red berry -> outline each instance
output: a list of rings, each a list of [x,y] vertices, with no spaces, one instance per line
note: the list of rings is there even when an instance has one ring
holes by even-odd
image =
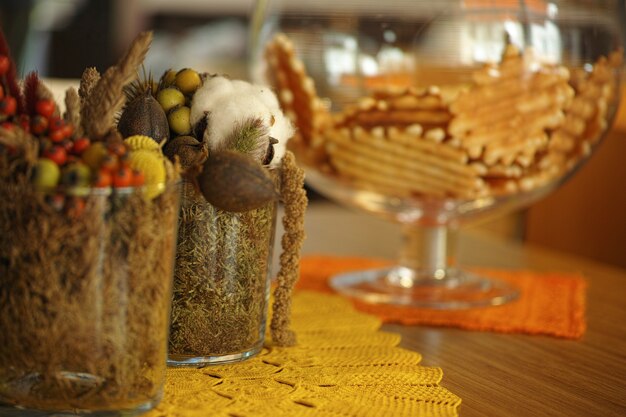
[[[55,145],[48,148],[44,151],[43,156],[53,161],[58,165],[61,166],[65,164],[67,160],[67,153],[64,147],[59,145]]]
[[[126,166],[122,166],[115,170],[113,177],[113,186],[117,188],[122,187],[128,187],[132,185],[132,180],[133,178],[132,169]]]
[[[11,64],[9,58],[5,55],[0,55],[0,75],[5,75],[8,71],[10,67]]]
[[[89,138],[85,137],[80,137],[74,141],[72,151],[75,154],[80,155],[90,146],[90,142]]]
[[[61,130],[53,130],[55,131],[50,130],[49,137],[52,142],[58,143],[62,142],[65,138],[64,132]]]
[[[108,151],[114,155],[118,156],[119,157],[124,156],[127,152],[127,148],[125,144],[121,142],[115,142],[108,145]]]
[[[11,116],[15,114],[17,109],[17,102],[15,98],[11,96],[7,96],[0,100],[0,113],[4,115]]]
[[[60,130],[66,125],[65,121],[61,118],[57,116],[51,116],[53,117],[49,117],[49,130],[51,131],[55,131]]]
[[[6,121],[2,123],[1,126],[3,128],[10,131],[14,129],[15,128],[15,124],[11,122]]]
[[[35,109],[38,114],[47,118],[50,118],[54,113],[56,109],[56,106],[53,100],[49,99],[43,99],[37,101],[35,105]]]
[[[31,130],[35,135],[39,135],[43,134],[47,131],[48,127],[48,120],[46,117],[39,115],[34,115],[30,123]]]
[[[73,125],[69,124],[66,124],[62,127],[60,129],[63,133],[65,138],[70,138],[72,135],[74,131],[74,129]]]
[[[132,185],[135,186],[143,186],[145,183],[145,176],[143,172],[137,170],[133,170],[132,173],[133,174],[132,181]]]
[[[105,169],[100,169],[96,174],[94,182],[94,187],[101,187],[99,188],[107,187],[111,186],[113,182],[113,178],[111,173],[109,170]]]

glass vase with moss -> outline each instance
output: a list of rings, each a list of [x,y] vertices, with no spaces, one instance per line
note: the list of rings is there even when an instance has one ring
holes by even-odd
[[[266,88],[218,76],[203,75],[201,83],[193,93],[190,111],[190,133],[170,140],[164,149],[166,155],[181,162],[187,179],[183,192],[176,261],[168,363],[173,366],[192,366],[239,361],[257,354],[264,345],[271,280],[271,270],[276,224],[277,206],[280,200],[285,205],[284,230],[271,327],[273,344],[286,345],[295,344],[295,335],[288,329],[291,291],[298,276],[298,263],[303,234],[303,218],[306,199],[303,188],[303,174],[291,152],[286,151],[286,143],[293,132],[291,125],[279,109],[277,98]]]

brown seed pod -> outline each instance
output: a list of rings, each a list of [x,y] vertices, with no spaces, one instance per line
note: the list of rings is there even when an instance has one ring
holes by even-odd
[[[123,136],[127,137],[135,135],[144,135],[152,138],[159,143],[169,138],[169,127],[166,114],[148,89],[146,92],[140,95],[126,105],[122,113],[118,122],[118,129]]]
[[[203,164],[208,156],[208,150],[197,139],[191,136],[179,136],[167,142],[163,149],[163,153],[173,162],[176,155],[178,158],[183,169],[199,164]]]
[[[206,200],[211,204],[220,209],[233,212],[242,212],[252,210],[263,206],[278,197],[274,187],[274,183],[265,169],[257,162],[245,155],[235,151],[224,150],[212,153],[204,164],[203,169],[197,179],[199,187]]]

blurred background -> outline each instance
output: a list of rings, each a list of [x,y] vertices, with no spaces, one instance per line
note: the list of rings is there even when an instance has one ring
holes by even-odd
[[[116,62],[138,32],[148,29],[154,30],[154,42],[145,66],[157,78],[168,68],[192,67],[197,70],[215,73],[225,73],[236,78],[248,78],[246,64],[249,17],[254,6],[254,0],[0,0],[0,21],[18,65],[18,73],[22,75],[32,70],[38,71],[41,76],[54,79],[78,79],[86,67],[93,66],[102,71]],[[546,198],[530,208],[476,226],[480,231],[575,254],[626,269],[626,104],[622,103],[612,130],[594,156],[573,179]],[[621,14],[626,28],[625,0],[621,0]],[[622,101],[626,101],[626,88],[622,87]],[[318,202],[322,198],[312,194],[313,200]]]

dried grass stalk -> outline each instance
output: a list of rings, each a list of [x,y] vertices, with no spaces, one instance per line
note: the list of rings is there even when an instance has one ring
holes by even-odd
[[[100,74],[95,67],[89,67],[84,70],[81,78],[78,92],[81,99],[81,103],[84,103],[87,98],[91,93],[92,90],[101,78]]]
[[[285,211],[283,219],[284,233],[281,240],[282,252],[280,256],[280,269],[277,275],[277,285],[274,292],[273,312],[270,327],[273,342],[279,346],[291,346],[296,344],[296,335],[290,328],[292,290],[299,277],[299,266],[301,249],[305,237],[304,228],[304,217],[307,205],[307,199],[304,187],[304,172],[296,163],[295,157],[291,151],[287,151],[282,161],[281,176],[281,195]]]
[[[26,170],[30,170],[37,160],[39,151],[39,142],[30,134],[19,128],[7,129],[0,127],[0,145],[14,149],[17,153],[11,158],[6,157],[0,158],[0,175],[4,182],[17,173]],[[22,169],[18,170],[15,165],[21,165]]]
[[[71,87],[66,91],[65,98],[65,105],[66,109],[64,115],[65,121],[71,124],[75,127],[77,136],[82,136],[82,130],[80,113],[81,109],[81,104],[79,95],[76,89]]]
[[[152,40],[152,32],[143,32],[136,38],[127,53],[116,66],[109,68],[93,88],[85,100],[81,117],[85,133],[90,137],[95,139],[104,137],[115,125],[115,119],[117,112],[123,107],[125,100],[124,87],[138,76],[138,69],[142,63],[147,53]]]

